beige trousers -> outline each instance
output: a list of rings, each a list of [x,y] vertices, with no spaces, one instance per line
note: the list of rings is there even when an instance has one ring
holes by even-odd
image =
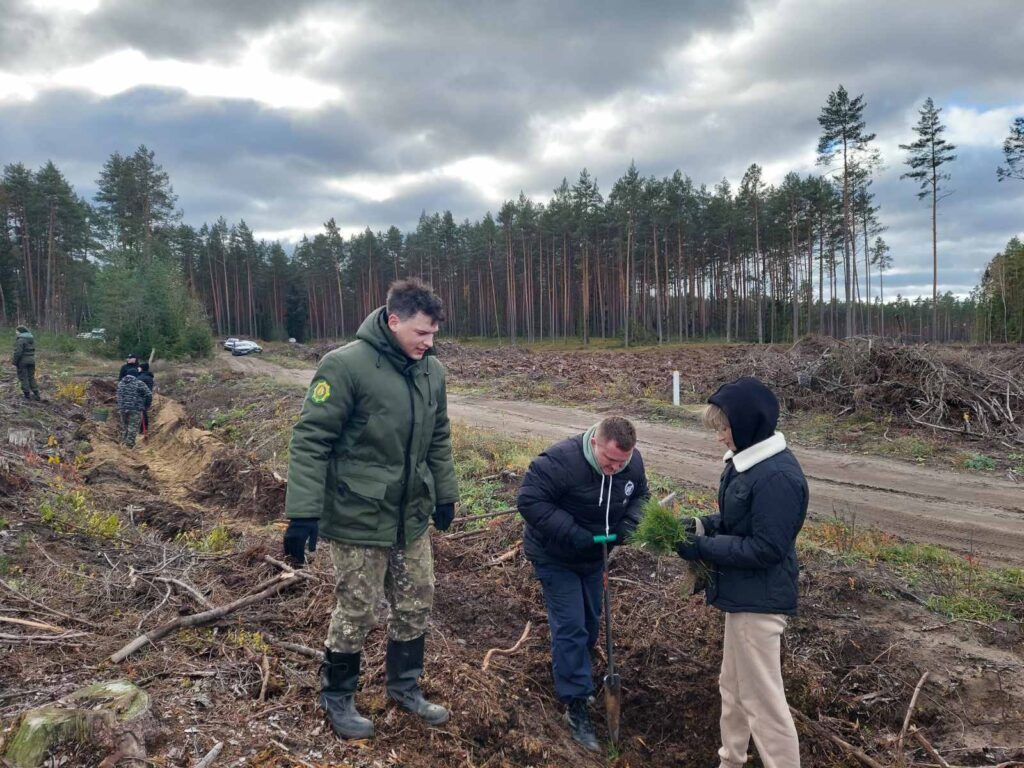
[[[747,751],[751,735],[765,768],[800,768],[800,758],[797,732],[787,704],[781,670],[781,637],[786,625],[786,617],[780,614],[726,613],[723,658],[720,679],[722,706],[720,725],[722,745],[719,750],[720,768],[739,768],[747,762]]]

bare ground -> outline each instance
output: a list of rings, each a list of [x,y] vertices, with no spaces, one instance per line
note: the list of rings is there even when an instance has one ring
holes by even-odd
[[[260,556],[278,549],[280,532],[251,518],[249,499],[196,501],[215,473],[226,446],[193,425],[173,399],[158,400],[149,439],[133,452],[115,445],[115,424],[88,424],[88,409],[25,405],[6,397],[15,407],[1,413],[17,423],[61,417],[51,426],[65,463],[54,465],[7,452],[0,474],[6,493],[0,500],[7,528],[0,535],[5,581],[20,592],[0,594],[4,614],[91,628],[71,641],[4,640],[0,672],[0,723],[12,727],[21,712],[96,680],[127,675],[153,696],[162,730],[150,753],[154,765],[190,767],[218,740],[226,744],[217,765],[294,768],[426,766],[706,766],[715,753],[721,614],[677,590],[680,563],[627,548],[613,565],[617,665],[624,681],[623,742],[607,760],[585,754],[568,739],[551,691],[547,629],[537,583],[521,555],[501,560],[521,539],[517,521],[499,518],[467,537],[434,534],[439,593],[430,630],[426,690],[453,709],[453,719],[444,729],[428,729],[387,702],[382,692],[383,640],[380,629],[369,638],[360,706],[375,719],[379,736],[371,743],[341,743],[329,735],[315,706],[317,662],[280,644],[280,640],[319,648],[333,598],[327,559],[321,551],[310,569],[312,581],[204,627],[172,633],[115,666],[106,657],[139,632],[201,609],[193,598],[156,579],[169,576],[193,585],[214,606],[233,601],[276,572]],[[910,694],[925,669],[932,673],[912,718],[953,765],[988,765],[1024,757],[1024,684],[1019,623],[948,621],[900,597],[900,586],[885,569],[838,563],[816,555],[808,558],[801,585],[802,611],[786,631],[784,666],[791,703],[813,720],[889,765]],[[127,527],[110,540],[42,525],[33,489],[77,488],[79,466],[91,503],[124,516]],[[857,763],[818,735],[800,727],[804,765],[849,768]],[[228,528],[233,546],[215,553],[183,546],[177,534],[208,531],[216,524]],[[480,670],[487,649],[512,646],[528,620],[535,626],[522,651]],[[93,767],[103,756],[68,744],[53,765]],[[86,461],[74,461],[70,447],[87,443]],[[511,479],[501,493],[506,499],[516,491]],[[918,749],[918,765],[929,762]]]
[[[989,564],[1024,565],[1024,484],[994,477],[964,474],[916,465],[908,462],[800,447],[794,450],[810,480],[812,517],[840,516],[913,541],[936,544],[963,553],[973,553]],[[529,436],[557,440],[587,428],[601,417],[591,410],[457,394],[449,394],[449,415],[472,426],[512,436]],[[648,467],[672,479],[715,488],[721,469],[721,448],[707,432],[654,422],[637,421],[640,445]],[[305,388],[316,370],[287,368],[253,356],[241,357],[223,356],[232,370],[270,376],[279,382]]]

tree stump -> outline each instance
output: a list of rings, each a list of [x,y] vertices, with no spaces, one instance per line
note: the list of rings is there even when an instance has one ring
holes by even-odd
[[[6,749],[5,760],[15,768],[39,768],[53,748],[62,743],[74,742],[94,744],[110,754],[100,763],[101,768],[111,768],[123,760],[123,764],[142,768],[148,764],[140,759],[146,757],[146,745],[156,735],[156,720],[152,713],[150,696],[128,680],[116,680],[87,686],[54,703],[24,712],[17,732]]]

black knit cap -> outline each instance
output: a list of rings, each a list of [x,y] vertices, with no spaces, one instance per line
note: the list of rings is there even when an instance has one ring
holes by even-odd
[[[779,414],[779,405],[776,396],[765,384],[753,377],[743,377],[722,386],[707,400],[724,411],[729,421],[737,451],[741,451],[772,436],[776,430]]]

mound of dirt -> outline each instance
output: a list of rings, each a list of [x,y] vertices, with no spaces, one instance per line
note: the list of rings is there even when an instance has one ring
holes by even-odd
[[[279,519],[283,517],[286,488],[284,479],[264,467],[252,458],[235,449],[222,449],[205,468],[193,484],[191,494],[192,498],[198,501],[211,501],[221,506],[230,508],[239,514],[263,520]]]

